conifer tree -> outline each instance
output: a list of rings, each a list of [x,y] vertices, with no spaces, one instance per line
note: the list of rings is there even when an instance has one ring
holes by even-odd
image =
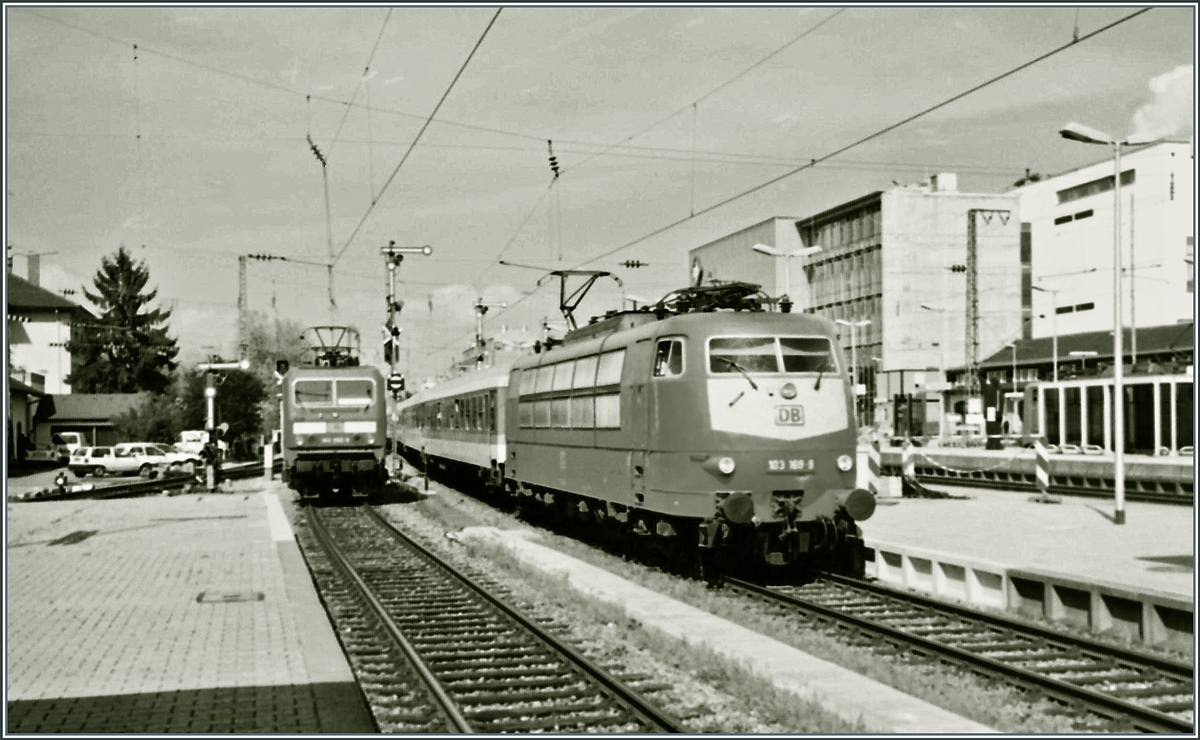
[[[67,346],[76,367],[66,379],[76,393],[126,393],[144,391],[160,393],[169,387],[178,349],[175,339],[168,336],[166,323],[172,311],[147,308],[157,295],[157,289],[145,291],[150,275],[144,262],[133,260],[122,244],[112,257],[104,257],[93,279],[95,294],[85,289],[83,294],[101,311],[101,318],[95,324],[77,328]]]

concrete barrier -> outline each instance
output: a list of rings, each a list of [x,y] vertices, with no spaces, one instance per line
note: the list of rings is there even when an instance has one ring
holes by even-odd
[[[1194,643],[1192,601],[1181,596],[1149,589],[1136,591],[1125,586],[1097,581],[1091,582],[1047,571],[1017,568],[1002,563],[923,548],[877,541],[867,538],[866,574],[891,587],[910,590],[944,600],[961,602],[972,606],[1011,612],[1024,617],[1057,622],[1099,634],[1105,633],[1148,645],[1187,648]]]

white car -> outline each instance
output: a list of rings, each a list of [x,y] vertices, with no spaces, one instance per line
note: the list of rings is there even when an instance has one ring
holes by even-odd
[[[55,465],[59,465],[64,464],[67,460],[68,454],[65,448],[60,448],[54,445],[41,444],[37,444],[26,451],[25,456],[26,462],[31,463]]]
[[[80,447],[72,452],[68,467],[77,477],[82,478],[89,474],[100,477],[106,474],[111,468],[113,457],[113,451],[111,447],[103,446],[95,447]]]
[[[134,442],[117,444],[113,448],[113,456],[110,464],[106,466],[108,472],[119,474],[135,473],[148,477],[152,476],[159,467],[165,468],[173,464],[179,464],[183,460],[172,460],[173,453],[155,443],[140,443]]]

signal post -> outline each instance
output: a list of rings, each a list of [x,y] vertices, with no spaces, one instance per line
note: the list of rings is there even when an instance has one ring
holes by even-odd
[[[215,436],[217,430],[215,423],[215,405],[218,384],[216,380],[216,372],[223,370],[248,370],[250,366],[249,361],[244,359],[237,362],[229,362],[217,361],[197,364],[198,369],[205,371],[206,384],[205,388],[206,410],[205,430],[209,438],[209,444],[216,448]],[[217,461],[215,455],[205,463],[206,473],[206,483],[209,490],[213,491],[216,487],[216,471]]]
[[[398,401],[405,388],[405,377],[396,371],[399,352],[398,340],[401,330],[396,323],[396,314],[403,308],[403,302],[396,299],[396,274],[401,265],[406,254],[420,254],[426,256],[432,255],[432,247],[428,245],[418,246],[396,246],[394,241],[389,241],[388,245],[380,248],[380,254],[384,256],[389,274],[388,297],[388,318],[384,328],[384,360],[388,363],[389,369],[387,387],[394,401]],[[388,451],[391,458],[391,469],[397,468],[393,440],[388,436]]]

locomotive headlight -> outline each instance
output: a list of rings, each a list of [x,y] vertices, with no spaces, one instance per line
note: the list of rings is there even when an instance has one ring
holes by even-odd
[[[722,457],[718,462],[717,466],[720,472],[727,475],[734,472],[736,465],[734,459],[730,457]]]
[[[854,462],[850,455],[842,454],[837,459],[837,465],[840,470],[844,472],[848,472],[852,469]]]

